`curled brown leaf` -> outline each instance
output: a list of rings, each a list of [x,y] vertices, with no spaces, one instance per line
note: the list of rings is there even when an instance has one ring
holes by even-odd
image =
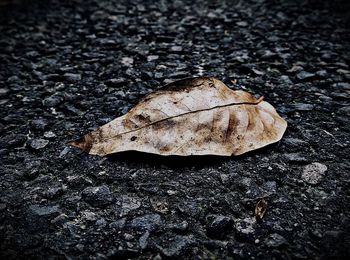
[[[89,153],[102,156],[114,153],[131,150],[162,155],[177,155],[181,156],[196,155],[219,155],[223,156],[238,155],[257,149],[280,140],[287,127],[286,121],[279,116],[274,108],[268,103],[259,99],[244,91],[239,90],[235,91],[231,90],[222,82],[213,78],[200,77],[181,80],[172,83],[149,95],[143,99],[125,115],[121,116],[92,132],[87,134],[80,139],[69,144],[75,146]]]

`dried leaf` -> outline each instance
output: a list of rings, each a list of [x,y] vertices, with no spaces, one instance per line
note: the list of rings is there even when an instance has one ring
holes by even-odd
[[[223,156],[238,155],[257,149],[280,140],[287,127],[286,121],[280,117],[272,106],[261,98],[258,100],[248,93],[243,91],[234,91],[230,89],[222,82],[216,79],[200,77],[181,80],[172,83],[147,96],[126,114],[108,123],[78,140],[69,143],[89,153],[102,156],[119,152],[132,150],[162,155],[177,155],[181,156],[196,155],[219,155]]]
[[[264,217],[268,204],[266,200],[262,199],[261,200],[260,199],[256,205],[255,210],[255,217],[259,220],[260,220]]]

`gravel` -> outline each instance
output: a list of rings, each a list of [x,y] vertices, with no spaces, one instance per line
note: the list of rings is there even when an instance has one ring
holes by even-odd
[[[231,218],[229,217],[218,215],[220,216],[208,216],[210,217],[208,218],[213,220],[209,220],[209,223],[207,229],[207,233],[209,237],[218,238],[223,238],[226,234],[230,232],[233,226],[233,222]]]
[[[92,187],[88,187],[83,190],[82,193],[84,200],[90,204],[95,207],[101,207],[105,206],[109,204],[113,201],[113,196],[109,189],[109,187],[105,185],[101,185],[103,186]]]
[[[130,226],[135,229],[139,230],[143,230],[152,231],[156,229],[162,221],[161,218],[161,216],[157,214],[146,214],[148,215],[141,216],[136,218],[131,221]]]
[[[274,247],[274,248],[283,246],[284,245],[287,243],[286,239],[282,236],[278,234],[274,233],[275,234],[271,234],[264,242],[265,243],[267,247]]]
[[[38,138],[40,139],[34,139],[29,142],[29,145],[32,149],[37,150],[42,149],[48,145],[49,143],[49,141],[44,139]]]
[[[0,252],[0,259],[174,259],[345,259],[350,253],[350,205],[349,110],[350,91],[349,20],[345,11],[350,9],[346,1],[288,0],[272,1],[191,1],[107,0],[41,1],[8,0],[0,2]],[[278,143],[239,157],[226,158],[214,157],[168,158],[132,152],[102,158],[90,155],[67,146],[68,142],[124,114],[145,95],[174,80],[190,76],[212,76],[222,80],[231,88],[247,90],[257,96],[264,96],[288,122],[288,129],[283,139]],[[255,206],[263,198],[268,204],[264,218],[257,220],[254,215]]]
[[[305,167],[302,173],[301,178],[306,182],[310,184],[315,184],[313,185],[320,183],[323,178],[325,173],[327,170],[327,166],[323,164],[316,162],[305,166]]]

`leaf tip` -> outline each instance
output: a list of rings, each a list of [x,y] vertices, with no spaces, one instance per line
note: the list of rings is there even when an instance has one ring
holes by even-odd
[[[80,149],[88,153],[89,153],[93,145],[93,137],[89,134],[87,134],[76,140],[68,142],[67,145],[68,145],[79,148]]]

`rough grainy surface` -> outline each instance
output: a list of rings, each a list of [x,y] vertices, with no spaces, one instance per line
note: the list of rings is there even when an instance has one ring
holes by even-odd
[[[122,258],[157,259],[171,258],[190,259],[320,259],[340,259],[350,254],[349,195],[349,135],[350,111],[349,24],[344,12],[348,6],[338,1],[200,1],[113,1],[81,0],[70,1],[1,1],[0,48],[0,254],[3,259],[33,258],[38,259],[87,259]],[[142,97],[170,80],[197,75],[215,76],[230,85],[229,79],[236,79],[238,83],[230,86],[235,89],[245,89],[256,95],[264,95],[289,123],[285,137],[277,144],[240,157],[224,158],[217,157],[167,158],[130,153],[104,158],[96,157],[66,146],[67,142],[125,113]],[[257,222],[254,217],[255,204],[263,197],[269,203],[264,218]]]

